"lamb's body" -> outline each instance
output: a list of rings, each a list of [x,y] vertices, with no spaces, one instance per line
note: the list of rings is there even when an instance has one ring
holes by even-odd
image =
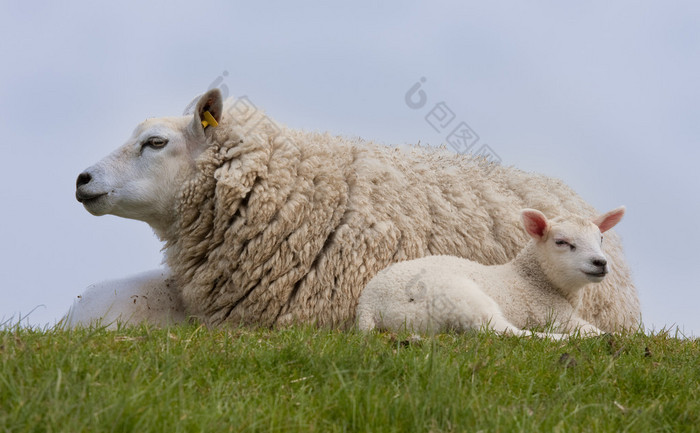
[[[182,168],[173,178],[187,180],[168,215],[175,215],[174,221],[147,220],[166,243],[166,260],[173,272],[187,311],[211,324],[244,322],[266,325],[312,322],[325,326],[345,326],[352,323],[360,292],[374,275],[391,263],[436,254],[456,255],[487,264],[502,264],[513,258],[528,240],[517,222],[520,208],[535,207],[550,215],[573,213],[592,216],[597,212],[560,181],[508,167],[493,166],[477,159],[423,147],[403,150],[321,134],[298,131],[272,125],[261,111],[225,108],[218,127],[182,134],[204,147],[191,168]],[[636,326],[639,316],[639,302],[622,255],[619,239],[611,234],[605,250],[613,265],[613,271],[601,286],[588,290],[582,302],[581,313],[604,330]],[[190,120],[166,119],[174,128],[187,129]],[[102,208],[90,210],[97,214],[114,212]],[[201,112],[195,112],[193,126],[199,122]]]
[[[520,328],[532,326],[552,313],[544,297],[527,298],[520,288],[519,279],[509,264],[489,267],[490,272],[484,273],[481,264],[453,256],[431,256],[397,263],[380,272],[370,281],[360,297],[357,309],[357,327],[362,330],[378,329],[430,333],[450,330],[461,331],[490,327],[498,332],[520,333]],[[521,307],[520,301],[528,301],[528,305],[537,307],[532,313]],[[504,303],[502,308],[499,301]]]
[[[530,209],[523,210],[523,222],[526,230],[533,238],[512,261],[504,265],[488,266],[453,256],[433,256],[397,263],[382,271],[371,280],[360,297],[357,310],[357,325],[361,330],[382,329],[433,332],[448,330],[462,331],[489,327],[499,333],[530,334],[521,328],[550,325],[567,334],[575,330],[588,334],[600,334],[600,330],[579,316],[576,310],[581,296],[581,289],[589,283],[602,281],[608,272],[607,260],[601,249],[602,235],[622,218],[625,208],[619,208],[591,221],[575,217],[574,222],[560,218],[551,223],[541,212]]]
[[[432,256],[394,264],[377,275],[367,286],[360,299],[357,310],[358,327],[363,330],[370,330],[374,328],[423,332],[435,332],[449,330],[463,331],[488,327],[496,331],[524,335],[523,328],[552,325],[562,332],[569,332],[578,328],[589,329],[590,324],[579,317],[570,301],[546,283],[529,281],[533,275],[528,276],[533,260],[525,249],[513,262],[504,265],[488,266],[453,256]],[[540,274],[534,274],[537,280]]]

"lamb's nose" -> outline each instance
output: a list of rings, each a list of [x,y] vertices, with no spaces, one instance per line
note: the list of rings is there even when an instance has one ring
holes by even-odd
[[[592,259],[591,263],[595,266],[598,267],[605,267],[607,264],[607,260],[603,258],[595,258],[597,259]]]
[[[92,176],[87,172],[83,172],[78,176],[76,184],[76,188],[78,188],[83,185],[87,184],[92,180]]]

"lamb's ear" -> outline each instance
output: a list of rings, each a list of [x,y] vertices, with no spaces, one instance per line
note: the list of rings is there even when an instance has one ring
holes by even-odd
[[[593,223],[598,226],[601,232],[602,233],[614,227],[622,218],[625,212],[625,206],[621,206],[617,208],[604,214],[599,216],[593,220]]]
[[[196,134],[207,134],[213,128],[217,127],[221,119],[223,110],[223,104],[221,92],[218,88],[214,88],[202,95],[198,100],[195,108],[192,113],[193,118],[190,126]]]
[[[523,225],[527,233],[534,239],[539,241],[546,237],[550,227],[547,219],[543,213],[534,209],[523,209],[521,215]]]

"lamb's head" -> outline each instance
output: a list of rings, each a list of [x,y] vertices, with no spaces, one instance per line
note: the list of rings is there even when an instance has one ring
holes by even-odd
[[[601,282],[609,271],[607,260],[602,250],[603,233],[616,225],[624,215],[625,207],[620,207],[590,220],[580,217],[559,217],[549,221],[542,212],[532,209],[526,209],[522,211],[522,221],[526,231],[533,239],[535,256],[543,271],[552,283],[563,292],[573,293],[590,282]]]
[[[192,176],[195,169],[195,158],[208,147],[213,128],[222,119],[222,98],[219,90],[215,89],[204,94],[198,101],[193,113],[185,116],[149,119],[139,125],[125,144],[78,176],[77,181],[76,197],[92,215],[112,214],[122,217],[146,221],[161,238],[174,221],[174,210],[183,182]]]

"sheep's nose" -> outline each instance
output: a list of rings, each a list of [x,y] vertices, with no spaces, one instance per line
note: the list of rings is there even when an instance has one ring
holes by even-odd
[[[592,259],[591,262],[594,266],[599,267],[605,267],[607,264],[607,260],[604,258],[594,258],[596,259]]]
[[[76,188],[78,188],[83,185],[87,184],[92,180],[92,176],[87,172],[82,172],[78,177],[76,183]]]

